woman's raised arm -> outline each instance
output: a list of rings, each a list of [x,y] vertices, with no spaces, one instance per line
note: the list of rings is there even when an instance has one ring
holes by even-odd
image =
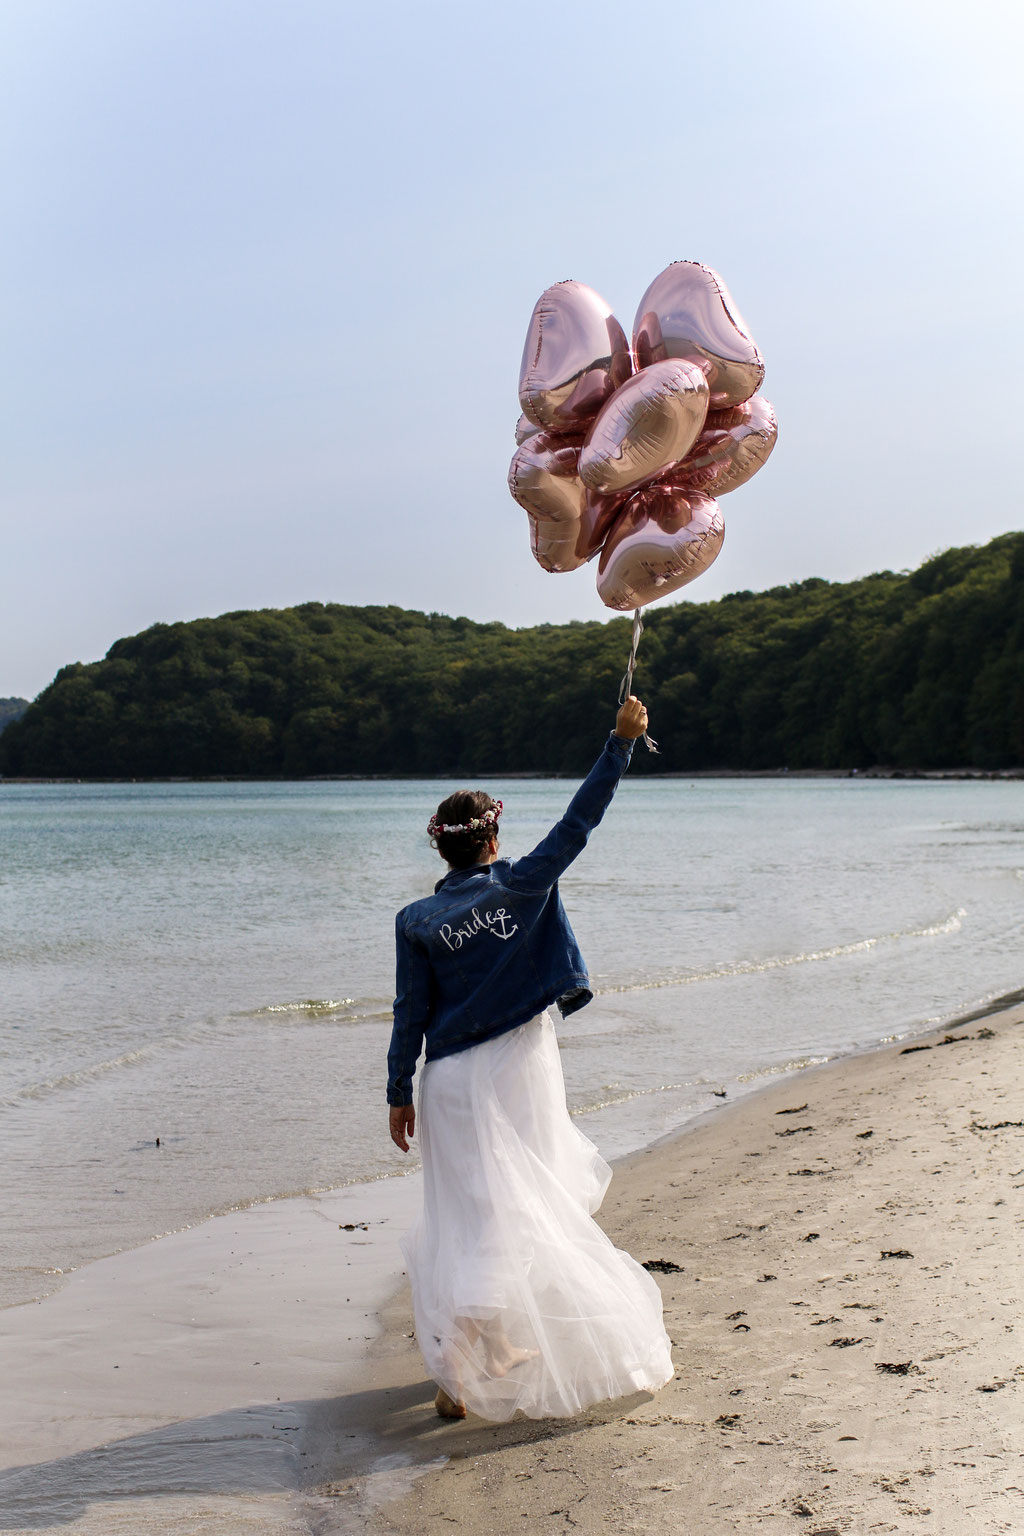
[[[549,889],[583,849],[593,828],[600,822],[629,763],[634,741],[647,730],[647,711],[639,699],[631,695],[618,711],[614,732],[610,734],[596,763],[571,801],[564,815],[531,853],[511,864],[510,888],[533,892]]]

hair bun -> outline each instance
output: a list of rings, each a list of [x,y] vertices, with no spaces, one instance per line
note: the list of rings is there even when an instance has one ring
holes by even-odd
[[[475,840],[483,840],[496,827],[503,808],[502,801],[495,799],[490,807],[477,816],[470,817],[466,822],[453,824],[438,820],[438,816],[443,814],[447,801],[438,807],[438,812],[431,816],[427,830],[430,837],[476,834]]]

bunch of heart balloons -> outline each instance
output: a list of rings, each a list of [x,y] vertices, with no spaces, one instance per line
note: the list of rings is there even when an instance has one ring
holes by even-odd
[[[616,610],[636,609],[689,583],[709,567],[723,545],[724,523],[716,498],[750,480],[774,448],[778,426],[770,403],[756,393],[765,377],[762,359],[720,276],[702,263],[680,260],[656,276],[639,303],[631,344],[601,295],[582,283],[567,280],[545,290],[532,313],[518,385],[522,410],[509,477],[510,493],[529,515],[533,555],[546,571],[568,572],[600,554],[596,586],[603,603]]]

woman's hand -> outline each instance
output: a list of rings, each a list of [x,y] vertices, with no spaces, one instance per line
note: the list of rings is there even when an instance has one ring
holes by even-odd
[[[409,1142],[407,1137],[413,1137],[415,1130],[415,1107],[411,1104],[404,1106],[390,1106],[389,1113],[389,1125],[391,1138],[398,1147],[404,1152],[409,1152]]]
[[[616,735],[624,739],[635,740],[646,733],[648,725],[648,717],[646,708],[636,696],[630,695],[618,711],[614,731]]]

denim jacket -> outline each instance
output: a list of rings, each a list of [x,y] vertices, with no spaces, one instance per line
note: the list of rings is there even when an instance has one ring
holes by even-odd
[[[413,1075],[425,1036],[427,1062],[450,1055],[519,1026],[556,1001],[564,1016],[592,999],[585,963],[559,897],[558,878],[583,849],[593,828],[599,823],[630,760],[633,743],[611,734],[599,758],[562,817],[532,852],[516,861],[504,860],[447,873],[436,885],[434,894],[402,908],[396,919],[397,979],[393,1029],[388,1057],[388,1104],[411,1105]]]

